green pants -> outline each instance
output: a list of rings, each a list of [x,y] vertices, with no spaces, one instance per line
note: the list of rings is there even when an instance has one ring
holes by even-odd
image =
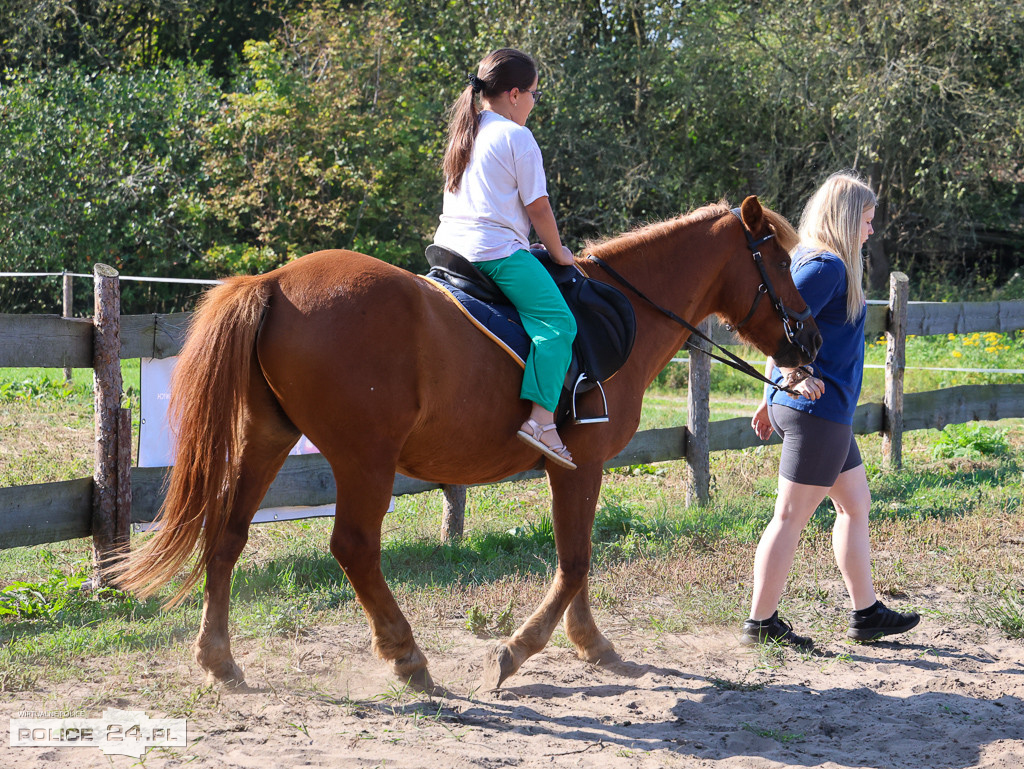
[[[475,266],[493,279],[520,314],[523,326],[532,341],[525,368],[521,397],[554,412],[556,408],[572,354],[572,346],[577,330],[575,320],[560,292],[544,266],[527,250],[519,250],[503,259],[474,262]]]

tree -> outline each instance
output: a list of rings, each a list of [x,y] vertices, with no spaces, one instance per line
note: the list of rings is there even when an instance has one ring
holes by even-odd
[[[281,27],[282,19],[297,3],[290,0],[6,0],[0,8],[0,73],[22,69],[43,70],[75,62],[88,70],[150,68],[174,62],[202,61],[217,78],[227,80],[246,40],[267,40]]]
[[[404,74],[413,67],[411,53],[399,43],[399,23],[391,15],[350,12],[328,16],[315,10],[302,15],[273,43],[248,43],[236,91],[228,95],[217,119],[208,126],[203,138],[204,167],[211,186],[205,198],[211,213],[228,235],[210,254],[228,267],[263,270],[307,252],[327,248],[354,248],[401,265],[421,264],[424,240],[436,214],[427,194],[415,194],[424,186],[439,190],[435,149],[440,139],[434,116],[415,109]]]
[[[956,254],[979,249],[979,234],[994,223],[994,214],[1021,200],[1021,174],[1024,169],[1024,124],[1019,106],[1024,98],[1024,8],[1014,1],[954,2],[947,0],[767,0],[758,4],[739,4],[732,29],[735,39],[760,51],[753,69],[764,105],[777,93],[781,116],[772,133],[776,150],[772,155],[780,197],[794,210],[826,173],[844,166],[859,169],[879,189],[882,201],[876,215],[876,229],[883,233],[870,254],[871,282],[880,288],[892,262],[910,272],[975,272],[975,263],[957,271]]]

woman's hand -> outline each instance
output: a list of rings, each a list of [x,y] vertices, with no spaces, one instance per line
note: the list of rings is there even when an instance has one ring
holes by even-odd
[[[539,250],[543,249],[548,255],[554,263],[564,266],[571,266],[575,264],[572,251],[566,246],[559,244],[561,256],[556,256],[556,254],[548,249],[543,243],[534,243],[530,245],[530,250]]]
[[[809,400],[816,400],[824,394],[825,388],[822,380],[813,376],[813,370],[808,366],[793,368],[780,367],[779,369],[783,375],[781,386]]]
[[[773,432],[773,428],[768,417],[768,407],[767,402],[763,400],[756,411],[751,421],[751,425],[754,431],[761,440],[768,440],[771,436]]]
[[[793,391],[805,398],[812,401],[816,400],[824,394],[825,387],[822,380],[812,376],[809,376],[790,387]]]

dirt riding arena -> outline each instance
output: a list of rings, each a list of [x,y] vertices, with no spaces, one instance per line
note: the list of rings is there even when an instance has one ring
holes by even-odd
[[[974,625],[951,627],[928,616],[900,644],[849,645],[838,631],[818,638],[822,649],[812,655],[757,652],[739,646],[734,631],[718,628],[695,633],[639,636],[605,616],[604,627],[616,642],[623,661],[601,667],[580,663],[569,650],[553,644],[531,660],[498,691],[479,691],[477,682],[488,641],[456,627],[422,635],[421,643],[446,694],[429,698],[402,690],[368,650],[368,633],[362,625],[322,627],[295,638],[237,643],[237,658],[249,678],[245,689],[202,688],[199,669],[182,653],[133,681],[118,672],[118,661],[105,660],[86,681],[39,687],[30,693],[2,694],[5,715],[56,708],[82,708],[91,718],[107,707],[145,710],[155,718],[154,700],[188,719],[188,748],[151,750],[143,759],[103,755],[98,748],[0,748],[0,765],[14,769],[45,767],[297,767],[457,769],[476,767],[714,767],[765,769],[779,767],[917,767],[957,769],[1024,766],[1024,645]],[[923,605],[949,596],[914,596]]]

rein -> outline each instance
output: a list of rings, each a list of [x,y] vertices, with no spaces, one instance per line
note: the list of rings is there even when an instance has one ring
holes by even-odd
[[[585,260],[601,267],[612,277],[662,314],[721,352],[725,358],[699,346],[689,339],[684,344],[689,350],[698,351],[712,358],[775,388],[793,395],[799,395],[790,388],[779,385],[766,377],[751,365],[717,343],[693,325],[670,310],[653,301],[603,260],[593,255],[586,255]],[[790,311],[778,297],[764,267],[762,256],[757,247],[776,236],[773,232],[755,241],[744,225],[743,230],[756,265],[762,277],[762,282],[750,310],[742,321],[734,327],[726,326],[729,330],[740,328],[750,320],[764,295],[768,295],[777,314],[782,321],[787,339],[802,350],[810,358],[810,353],[803,344],[795,339],[790,322],[790,316],[796,321],[798,330],[802,328],[804,320],[810,317],[810,309],[790,315]],[[738,209],[731,212],[740,219]],[[808,368],[799,367],[809,375]]]

